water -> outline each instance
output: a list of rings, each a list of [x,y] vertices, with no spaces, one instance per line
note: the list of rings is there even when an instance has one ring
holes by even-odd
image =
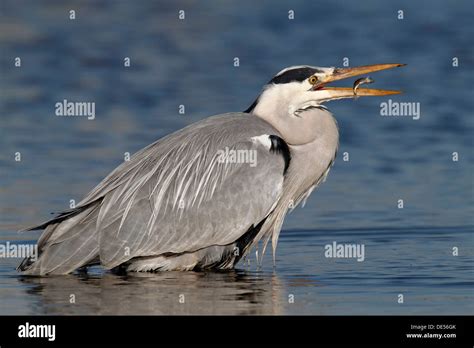
[[[262,269],[257,269],[254,258],[233,272],[138,274],[117,276],[94,269],[87,275],[35,278],[23,278],[14,271],[19,259],[0,259],[0,314],[441,314],[465,314],[474,312],[473,217],[472,87],[474,47],[473,6],[466,0],[449,7],[440,1],[394,3],[378,1],[355,3],[338,1],[312,2],[240,1],[227,2],[225,7],[217,2],[163,4],[154,0],[135,4],[126,1],[68,2],[1,1],[0,8],[0,174],[0,242],[34,243],[39,233],[17,234],[17,230],[47,219],[51,213],[67,208],[71,199],[78,201],[122,160],[125,152],[133,153],[162,136],[209,115],[247,109],[264,82],[283,67],[293,65],[342,66],[343,58],[348,57],[352,66],[377,63],[400,62],[408,64],[405,68],[373,74],[375,88],[402,89],[405,93],[391,100],[421,103],[421,119],[380,117],[380,103],[388,99],[368,98],[327,104],[338,119],[341,134],[339,155],[328,179],[310,198],[304,208],[298,208],[287,217],[277,251],[277,267],[273,270],[271,255],[267,255]],[[96,102],[96,119],[55,117],[54,104],[64,99]],[[324,247],[332,242],[365,244],[365,260],[325,258]],[[177,9],[186,9],[186,21],[177,21]],[[13,57],[22,57],[22,68],[13,67]],[[76,21],[68,20],[68,10],[76,8]],[[131,68],[123,68],[123,57],[131,57]],[[287,20],[289,8],[295,11],[295,21]],[[180,103],[186,106],[186,115],[177,113]],[[397,10],[404,9],[404,20],[397,20]],[[233,67],[233,57],[240,57],[240,68]],[[452,57],[459,57],[459,67],[452,68]],[[21,162],[14,162],[14,152],[21,152]],[[397,199],[404,199],[404,209],[397,209]],[[460,161],[452,162],[452,152],[458,152]],[[350,161],[342,161],[343,152],[349,152]],[[398,294],[404,294],[404,304],[398,303]],[[453,256],[453,248],[458,248],[459,256]]]

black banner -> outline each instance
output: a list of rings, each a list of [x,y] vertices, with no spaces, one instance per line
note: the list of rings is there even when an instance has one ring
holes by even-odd
[[[397,345],[402,344],[432,346],[436,345],[472,347],[474,341],[472,332],[473,324],[472,316],[304,316],[181,316],[10,316],[2,316],[1,321],[2,332],[0,342],[1,347],[33,345],[109,345],[172,345],[187,344],[226,345],[271,344],[276,343],[294,346],[306,344],[342,344],[346,345],[357,344]]]

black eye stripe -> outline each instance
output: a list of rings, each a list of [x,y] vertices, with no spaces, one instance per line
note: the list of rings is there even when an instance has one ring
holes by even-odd
[[[308,78],[312,75],[316,73],[321,73],[322,71],[318,69],[307,67],[303,68],[298,68],[289,70],[278,76],[276,76],[268,83],[279,84],[288,83],[292,82],[297,81],[301,82]]]
[[[324,70],[318,69],[307,66],[305,67],[296,67],[292,69],[288,70],[281,74],[272,78],[268,84],[282,84],[297,81],[301,82],[305,80],[311,76],[317,73],[324,73]],[[250,113],[254,110],[257,105],[259,101],[260,96],[255,100],[250,107],[249,107],[243,112]]]

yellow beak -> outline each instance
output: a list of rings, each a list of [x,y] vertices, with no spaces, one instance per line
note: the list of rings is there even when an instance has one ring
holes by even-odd
[[[373,72],[404,66],[405,64],[397,64],[380,64],[348,68],[336,68],[332,74],[322,79],[314,86],[313,90],[324,90],[330,92],[334,99],[358,96],[380,96],[398,94],[402,93],[402,91],[392,90],[372,89],[364,88],[358,88],[356,95],[353,88],[345,87],[328,87],[325,85],[331,82],[367,74]]]

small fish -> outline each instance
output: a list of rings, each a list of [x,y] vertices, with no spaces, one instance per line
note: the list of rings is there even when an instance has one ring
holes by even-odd
[[[369,77],[363,77],[356,80],[353,85],[353,91],[354,95],[357,95],[357,90],[360,85],[365,84],[369,84],[374,82],[374,80]]]

